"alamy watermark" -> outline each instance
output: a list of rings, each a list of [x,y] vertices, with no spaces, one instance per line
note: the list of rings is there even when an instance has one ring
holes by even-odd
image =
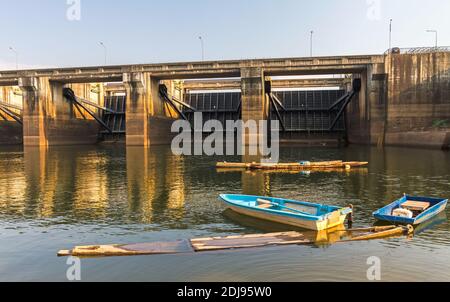
[[[81,281],[81,258],[71,256],[67,258],[67,260],[66,264],[69,266],[66,272],[66,276],[67,280],[72,281]]]
[[[80,21],[81,19],[81,0],[68,0],[66,1],[68,8],[67,6],[66,15],[67,20],[72,21]]]
[[[367,260],[366,264],[370,266],[369,267],[366,274],[368,280],[371,281],[381,281],[381,260],[380,258],[375,256],[370,256]]]
[[[193,128],[189,121],[183,120],[177,120],[172,125],[171,133],[178,133],[172,141],[171,147],[173,154],[189,156],[193,155],[222,156],[247,155],[264,157],[260,162],[267,163],[277,163],[279,160],[279,121],[275,120],[270,121],[264,120],[259,121],[251,120],[244,122],[241,120],[227,120],[224,125],[220,120],[209,120],[203,123],[203,116],[201,112],[194,113],[194,119]],[[203,137],[204,133],[211,133],[205,138]]]
[[[368,7],[367,14],[367,18],[371,21],[377,21],[381,20],[381,0],[366,0],[367,5]]]

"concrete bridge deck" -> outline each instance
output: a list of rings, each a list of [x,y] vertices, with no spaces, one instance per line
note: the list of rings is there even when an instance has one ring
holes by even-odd
[[[384,62],[385,55],[315,57],[307,58],[284,58],[218,61],[192,62],[153,64],[144,64],[90,67],[57,68],[11,71],[0,71],[0,86],[8,86],[17,85],[20,77],[47,77],[52,80],[67,83],[116,82],[123,82],[123,74],[136,72],[149,73],[156,78],[163,79],[184,79],[240,77],[242,68],[263,68],[266,75],[271,76],[321,74],[331,74],[356,73],[364,71],[370,65]]]

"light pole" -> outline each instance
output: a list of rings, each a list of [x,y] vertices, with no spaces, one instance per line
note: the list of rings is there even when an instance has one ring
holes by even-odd
[[[17,71],[19,69],[18,62],[18,57],[19,55],[17,50],[11,46],[10,45],[9,50],[10,50],[15,54],[16,68]]]
[[[390,19],[389,30],[389,52],[391,52],[392,46],[392,25],[393,19]]]
[[[313,37],[314,31],[311,30],[310,33],[310,57],[314,56],[313,55]]]
[[[202,60],[203,62],[205,58],[204,45],[204,41],[202,37],[203,36],[199,36],[199,39],[201,43],[202,55]]]
[[[103,47],[104,51],[104,65],[107,65],[107,49],[105,45],[101,40],[99,43],[99,45]]]
[[[438,48],[438,31],[436,30],[426,30],[426,32],[430,33],[434,33],[435,35],[435,47],[437,51]]]

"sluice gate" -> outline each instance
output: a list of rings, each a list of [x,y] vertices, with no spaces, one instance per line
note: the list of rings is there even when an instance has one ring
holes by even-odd
[[[104,99],[104,107],[110,109],[102,112],[102,119],[105,124],[111,129],[112,133],[105,131],[100,132],[104,141],[122,141],[125,139],[126,131],[126,95],[122,94],[108,93]]]
[[[344,139],[346,133],[345,118],[345,114],[339,114],[341,106],[332,106],[346,95],[346,90],[295,91],[287,90],[284,91],[277,91],[266,94],[269,100],[273,98],[271,102],[269,119],[274,120],[280,120],[280,139],[284,141],[308,139],[319,140],[332,140],[336,141]],[[225,127],[227,121],[236,121],[241,119],[241,92],[190,92],[185,94],[184,98],[184,102],[197,109],[195,111],[184,108],[183,113],[194,128],[194,112],[202,112],[203,124],[211,120],[217,120]],[[331,127],[338,116],[337,122],[332,130]]]
[[[188,109],[184,109],[184,114],[193,127],[194,125],[194,112],[201,112],[203,117],[203,124],[210,120],[217,120],[221,122],[224,127],[227,121],[236,121],[240,119],[241,114],[240,110],[241,104],[241,92],[209,92],[207,93],[191,93],[185,94],[184,102],[192,107],[196,108],[196,111]]]

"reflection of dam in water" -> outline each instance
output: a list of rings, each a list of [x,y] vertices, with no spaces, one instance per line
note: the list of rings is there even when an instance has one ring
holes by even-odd
[[[367,212],[363,194],[376,195],[375,207],[381,206],[405,192],[427,191],[427,195],[433,195],[424,178],[428,175],[445,175],[445,167],[440,163],[448,160],[448,153],[436,151],[411,150],[407,154],[395,149],[385,151],[369,148],[326,149],[299,151],[294,148],[281,149],[281,157],[288,159],[306,158],[310,159],[339,158],[370,161],[370,167],[364,171],[319,171],[312,173],[267,173],[263,171],[233,171],[226,174],[215,168],[216,161],[224,160],[211,157],[192,157],[174,156],[168,147],[143,148],[139,147],[115,147],[92,147],[28,148],[0,154],[0,212],[7,215],[19,215],[24,217],[72,220],[107,220],[130,221],[148,224],[161,224],[168,223],[180,226],[194,218],[200,222],[208,218],[201,215],[205,208],[212,209],[219,218],[223,210],[221,202],[214,202],[219,194],[226,193],[273,196],[323,203],[346,205],[353,202],[357,214]],[[416,159],[424,152],[431,152],[436,161],[426,163]],[[432,187],[440,195],[439,188],[446,185],[442,181]],[[413,176],[416,168],[427,172],[422,176]],[[416,162],[415,167],[405,168],[409,162]],[[345,196],[358,196],[349,199]]]
[[[153,223],[152,217],[154,212],[167,212],[171,215],[182,217],[184,210],[183,158],[174,156],[170,153],[170,149],[160,153],[151,152],[144,148],[129,148],[118,151],[65,147],[47,150],[43,148],[25,148],[23,154],[18,151],[12,160],[20,161],[19,169],[15,164],[12,169],[7,161],[0,160],[0,170],[7,175],[14,175],[14,178],[0,179],[0,208],[7,213],[40,218],[54,218],[65,216],[69,219],[97,220],[111,217],[135,220],[145,223]]]

